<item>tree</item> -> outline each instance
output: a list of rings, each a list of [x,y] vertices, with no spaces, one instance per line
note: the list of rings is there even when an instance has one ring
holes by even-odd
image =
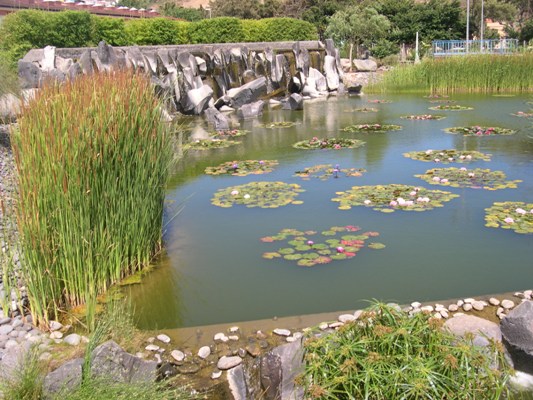
[[[506,3],[496,0],[483,0],[483,15],[484,19],[488,18],[506,25],[510,25],[516,18],[518,11],[514,5],[510,3]],[[482,0],[474,0],[471,9],[471,17],[470,22],[471,32],[472,32],[480,37],[481,25],[481,12]],[[486,39],[488,35],[484,35]]]
[[[209,4],[211,8],[213,17],[220,17],[224,16],[229,17],[234,17],[244,19],[256,19],[260,18],[260,13],[259,11],[260,5],[258,0],[211,0]]]
[[[301,18],[308,22],[314,24],[317,28],[321,40],[324,39],[324,34],[330,19],[336,12],[346,7],[346,0],[307,0],[306,4],[306,8],[303,12]]]
[[[384,16],[379,14],[374,8],[370,7],[353,6],[344,10],[338,11],[332,16],[329,24],[326,30],[326,35],[332,37],[339,46],[346,42],[349,43],[350,48],[349,53],[350,60],[352,60],[353,48],[355,46],[358,55],[360,45],[363,44],[370,48],[375,43],[380,39],[384,38],[390,26],[389,20]]]
[[[165,2],[160,8],[159,10],[162,15],[178,18],[193,22],[194,21],[198,21],[204,18],[204,11],[201,9],[188,8],[182,7],[173,2]]]
[[[121,6],[125,6],[131,8],[135,8],[140,9],[142,8],[147,9],[150,4],[150,0],[120,0],[119,5]]]
[[[532,18],[524,24],[520,32],[520,40],[528,42],[533,39],[533,18]]]

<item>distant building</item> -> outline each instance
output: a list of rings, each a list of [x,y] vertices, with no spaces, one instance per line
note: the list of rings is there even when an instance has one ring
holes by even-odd
[[[491,19],[486,19],[485,21],[487,30],[488,29],[492,29],[498,32],[498,34],[500,38],[504,38],[506,36],[505,29],[505,25],[501,24],[500,22],[494,21]]]

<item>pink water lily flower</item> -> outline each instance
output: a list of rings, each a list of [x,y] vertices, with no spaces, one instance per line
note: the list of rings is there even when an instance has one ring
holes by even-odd
[[[472,157],[471,155],[467,155],[465,158],[469,160],[473,158]]]
[[[365,201],[364,199],[364,204],[367,205],[371,204],[371,201],[367,199]]]
[[[336,247],[338,248],[336,249],[338,253],[344,253],[345,249],[343,247],[339,246],[340,247]]]
[[[517,211],[515,212],[521,215],[525,215],[527,212],[527,211],[521,208],[518,208],[514,211]]]
[[[467,168],[463,167],[461,167],[460,170],[463,171],[467,171]]]
[[[389,204],[390,206],[394,206],[393,207],[398,205],[398,202],[394,200],[392,200]]]
[[[469,174],[468,172],[468,177],[473,178],[475,175],[475,173],[471,172]]]
[[[312,240],[308,240],[307,243],[307,245],[312,246],[314,245],[314,242]]]
[[[436,182],[440,182],[442,180],[440,178],[435,176],[435,177],[432,178],[432,180]]]
[[[508,224],[512,224],[514,223],[514,219],[510,217],[508,217],[504,219],[504,222]]]
[[[234,190],[229,193],[233,196],[235,196],[239,194],[239,191],[235,190]]]
[[[440,180],[440,183],[448,183],[448,179],[444,178]]]

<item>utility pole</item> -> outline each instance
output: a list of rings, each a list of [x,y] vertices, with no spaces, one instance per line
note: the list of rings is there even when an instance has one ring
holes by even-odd
[[[480,47],[482,53],[483,51],[483,45],[484,27],[484,0],[482,0],[481,3],[481,19],[480,32],[480,36],[481,44]]]
[[[470,0],[467,0],[467,4],[466,21],[466,53],[470,52],[469,51],[469,28],[470,10]]]

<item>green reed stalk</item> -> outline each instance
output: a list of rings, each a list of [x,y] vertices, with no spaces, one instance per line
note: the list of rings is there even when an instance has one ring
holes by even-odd
[[[450,93],[462,92],[469,93],[516,92],[533,92],[533,53],[502,56],[498,55],[482,55],[460,56],[425,59],[422,63],[415,65],[401,66],[387,73],[382,81],[369,87],[366,91],[373,92],[419,92]]]
[[[168,127],[162,122],[160,104],[147,78],[128,72],[117,72],[78,78],[61,86],[46,85],[24,111],[13,141],[13,147],[19,179],[18,221],[24,258],[24,275],[35,321],[46,324],[50,315],[57,317],[58,311],[86,303],[90,326],[93,320],[96,297],[122,278],[143,268],[160,248],[164,194],[172,152]]]

